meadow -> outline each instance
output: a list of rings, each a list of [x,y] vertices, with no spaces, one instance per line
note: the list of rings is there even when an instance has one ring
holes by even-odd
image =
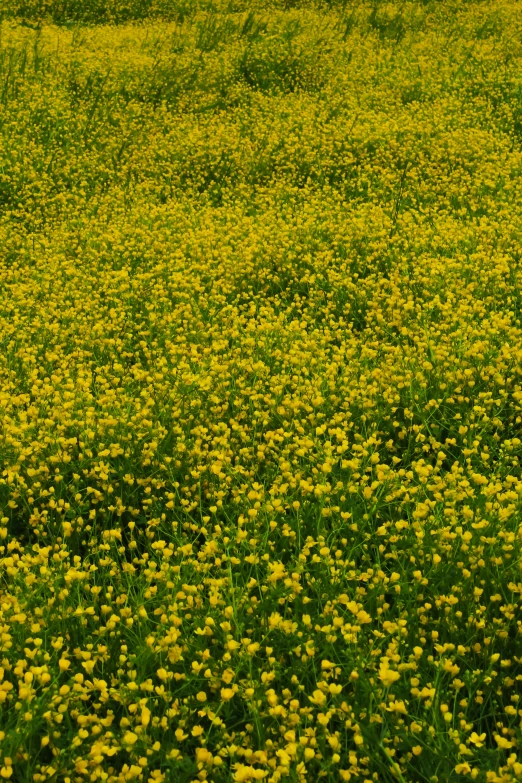
[[[522,779],[522,16],[515,0],[328,0],[0,0],[0,778],[16,783],[232,782],[513,783]]]

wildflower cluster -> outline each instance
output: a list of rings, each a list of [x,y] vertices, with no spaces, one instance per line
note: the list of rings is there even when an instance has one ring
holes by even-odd
[[[514,783],[522,778],[522,474],[522,107],[522,19],[515,2],[326,2],[102,3],[18,1],[1,24],[0,68],[0,778],[19,782],[306,781]]]

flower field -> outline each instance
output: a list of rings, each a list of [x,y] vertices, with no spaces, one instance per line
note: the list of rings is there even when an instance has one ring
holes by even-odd
[[[333,782],[374,783],[515,783],[522,780],[522,22],[519,3],[501,0],[307,1],[255,0],[0,0],[0,778],[19,783],[150,783]]]

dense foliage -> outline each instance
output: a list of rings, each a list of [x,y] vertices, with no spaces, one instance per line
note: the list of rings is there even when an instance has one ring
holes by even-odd
[[[191,3],[3,0],[0,63],[0,777],[20,783],[294,781],[513,783],[522,778],[521,454],[522,450],[522,20],[517,2],[275,3]]]

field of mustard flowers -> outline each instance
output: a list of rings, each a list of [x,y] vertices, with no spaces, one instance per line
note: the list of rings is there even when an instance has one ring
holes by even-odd
[[[18,783],[243,782],[507,783],[522,780],[522,309],[522,14],[516,1],[286,2],[282,0],[1,0],[0,72],[0,778]]]

